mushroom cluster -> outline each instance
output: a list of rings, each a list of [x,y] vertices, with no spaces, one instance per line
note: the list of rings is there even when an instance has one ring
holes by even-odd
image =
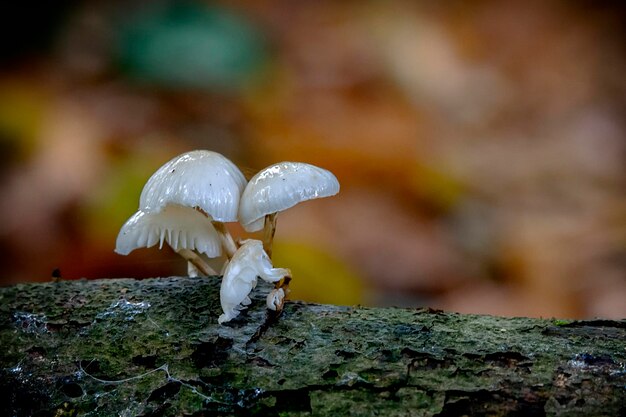
[[[219,323],[227,322],[237,316],[250,302],[249,294],[256,285],[258,277],[276,286],[267,297],[267,309],[281,312],[291,277],[289,269],[272,267],[271,259],[277,214],[303,201],[335,195],[339,192],[339,182],[331,172],[316,166],[299,162],[281,162],[263,169],[247,182],[240,169],[221,154],[205,150],[196,150],[177,156],[158,169],[148,180],[141,193],[138,211],[130,217],[122,227],[117,238],[115,252],[124,256],[138,248],[150,248],[158,243],[160,250],[165,242],[188,262],[188,275],[217,275],[205,259],[227,256],[220,291],[220,301],[224,313],[218,319]],[[263,241],[252,239],[235,241],[224,224],[238,221],[247,232],[263,231]]]

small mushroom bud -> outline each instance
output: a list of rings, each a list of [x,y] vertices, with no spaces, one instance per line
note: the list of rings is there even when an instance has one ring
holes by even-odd
[[[285,292],[283,288],[274,288],[268,295],[266,299],[266,305],[269,310],[276,311],[281,309],[284,302]]]
[[[267,282],[275,283],[286,277],[290,276],[290,270],[282,268],[273,268],[269,258],[263,250],[261,241],[251,239],[244,241],[226,267],[220,289],[220,302],[224,313],[217,319],[220,324],[231,320],[239,315],[240,310],[250,303],[249,294],[256,285],[259,277]]]

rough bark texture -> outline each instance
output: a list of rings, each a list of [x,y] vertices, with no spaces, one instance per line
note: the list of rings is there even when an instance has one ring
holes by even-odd
[[[0,416],[119,416],[299,415],[360,416],[551,415],[623,415],[626,411],[626,321],[567,321],[451,314],[429,310],[354,308],[289,302],[279,320],[266,327],[261,326],[266,316],[263,297],[269,288],[256,288],[251,309],[226,326],[219,326],[219,278],[118,279],[21,285],[0,289]]]

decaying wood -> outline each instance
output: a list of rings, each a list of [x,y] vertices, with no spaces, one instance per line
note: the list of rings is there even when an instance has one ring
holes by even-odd
[[[225,326],[219,326],[219,278],[118,279],[21,285],[0,289],[0,416],[180,416],[238,415],[421,416],[490,415],[623,415],[626,411],[626,321],[566,321],[451,314],[429,310],[356,308],[288,302],[280,319],[267,323],[264,297],[271,287],[256,288],[251,309]]]

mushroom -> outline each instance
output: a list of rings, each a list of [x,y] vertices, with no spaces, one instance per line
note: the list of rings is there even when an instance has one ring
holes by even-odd
[[[256,285],[258,277],[267,282],[275,283],[283,279],[289,279],[291,273],[289,269],[283,268],[273,268],[269,256],[264,252],[262,241],[249,239],[243,242],[225,269],[220,289],[220,302],[224,313],[217,319],[220,324],[229,321],[238,316],[240,311],[252,302],[249,297],[250,292]],[[270,293],[267,300],[268,308],[275,310],[281,310],[284,297],[284,292],[281,287],[282,295],[274,294],[275,290]]]
[[[207,265],[204,261],[194,250],[209,257],[217,257],[221,255],[221,241],[218,233],[206,216],[193,208],[172,204],[168,204],[158,212],[146,212],[139,209],[122,227],[117,238],[115,252],[122,255],[127,255],[135,249],[144,247],[149,248],[159,243],[160,250],[165,242],[190,263],[188,269],[191,276],[196,276],[199,272],[205,275],[216,275],[215,271]]]
[[[239,207],[239,221],[247,232],[253,232],[264,229],[263,243],[265,251],[271,259],[272,246],[276,225],[276,217],[278,212],[285,210],[303,201],[335,195],[339,192],[339,183],[336,177],[329,171],[311,164],[296,162],[280,162],[264,169],[259,172],[249,181],[242,194]]]
[[[282,307],[284,303],[284,299],[286,295],[285,290],[282,286],[278,288],[274,288],[268,295],[266,299],[266,304],[268,309],[274,311],[278,311],[282,310]]]
[[[170,203],[199,209],[211,220],[220,237],[222,243],[229,260],[238,248],[223,222],[237,222],[238,207],[241,194],[246,184],[245,178],[241,171],[229,160],[219,153],[205,150],[196,150],[179,155],[162,166],[149,178],[142,191],[140,198],[140,210],[147,212],[158,212]]]

